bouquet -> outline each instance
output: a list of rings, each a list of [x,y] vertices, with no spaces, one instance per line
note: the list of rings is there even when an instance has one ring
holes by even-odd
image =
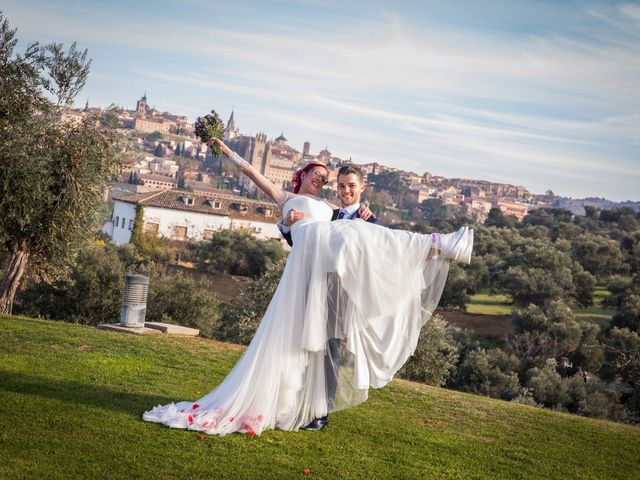
[[[211,138],[215,138],[222,139],[222,135],[224,130],[224,123],[215,111],[213,109],[210,114],[208,114],[203,117],[199,117],[195,123],[195,134],[203,143],[208,143]],[[211,147],[213,155],[216,157],[220,157],[222,153],[218,145],[214,143]]]

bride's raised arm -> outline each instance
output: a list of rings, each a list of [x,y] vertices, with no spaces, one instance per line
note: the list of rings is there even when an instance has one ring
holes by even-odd
[[[212,138],[209,142],[210,145],[217,144],[222,152],[230,159],[238,165],[245,175],[247,175],[254,183],[260,189],[277,203],[281,206],[287,199],[289,194],[281,188],[277,186],[262,174],[248,162],[236,153],[232,151],[229,147],[225,145],[223,141],[217,138]]]

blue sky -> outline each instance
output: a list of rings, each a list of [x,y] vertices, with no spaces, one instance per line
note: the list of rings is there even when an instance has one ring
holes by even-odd
[[[557,194],[574,197],[599,196],[617,200],[640,200],[640,2],[592,1],[466,1],[332,2],[323,0],[259,2],[241,1],[95,1],[4,0],[2,9],[23,44],[29,41],[77,43],[93,58],[90,78],[77,103],[104,106],[114,103],[131,108],[145,91],[151,104],[162,111],[188,115],[192,120],[213,108],[226,119],[234,107],[236,122],[243,133],[252,135],[263,130],[272,139],[282,132],[298,150],[308,140],[314,153],[327,146],[333,154],[361,164],[372,161],[416,172],[523,185],[536,194],[551,189]]]

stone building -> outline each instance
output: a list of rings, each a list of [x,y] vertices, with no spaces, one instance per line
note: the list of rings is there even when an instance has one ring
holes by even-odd
[[[512,215],[516,217],[520,221],[527,215],[530,205],[522,203],[509,201],[505,200],[497,200],[495,203],[495,207],[500,209],[505,215]]]
[[[191,136],[193,133],[193,127],[186,116],[175,115],[168,112],[161,112],[148,105],[146,93],[136,102],[136,107],[135,111],[129,113],[132,118],[131,123],[133,128],[137,131],[143,133],[148,133],[159,132],[165,134],[178,134]]]
[[[275,184],[281,186],[289,184],[292,180],[295,164],[301,160],[301,153],[290,146],[283,134],[272,141],[268,141],[265,132],[260,132],[254,137],[243,135],[231,138],[226,142],[230,149],[242,157],[261,173]],[[257,187],[244,175],[240,178],[246,190],[253,191]]]

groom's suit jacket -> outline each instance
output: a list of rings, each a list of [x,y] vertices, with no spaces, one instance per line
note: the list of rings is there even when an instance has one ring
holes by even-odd
[[[281,233],[288,244],[292,246],[293,244],[290,231],[286,233],[281,231]],[[344,217],[344,219],[348,219],[352,220],[355,219],[359,219],[360,217],[359,211],[356,211],[353,215]],[[337,220],[341,209],[339,208],[334,210],[333,209],[333,213],[331,221]],[[377,224],[381,224],[373,215],[367,220],[367,222]]]

